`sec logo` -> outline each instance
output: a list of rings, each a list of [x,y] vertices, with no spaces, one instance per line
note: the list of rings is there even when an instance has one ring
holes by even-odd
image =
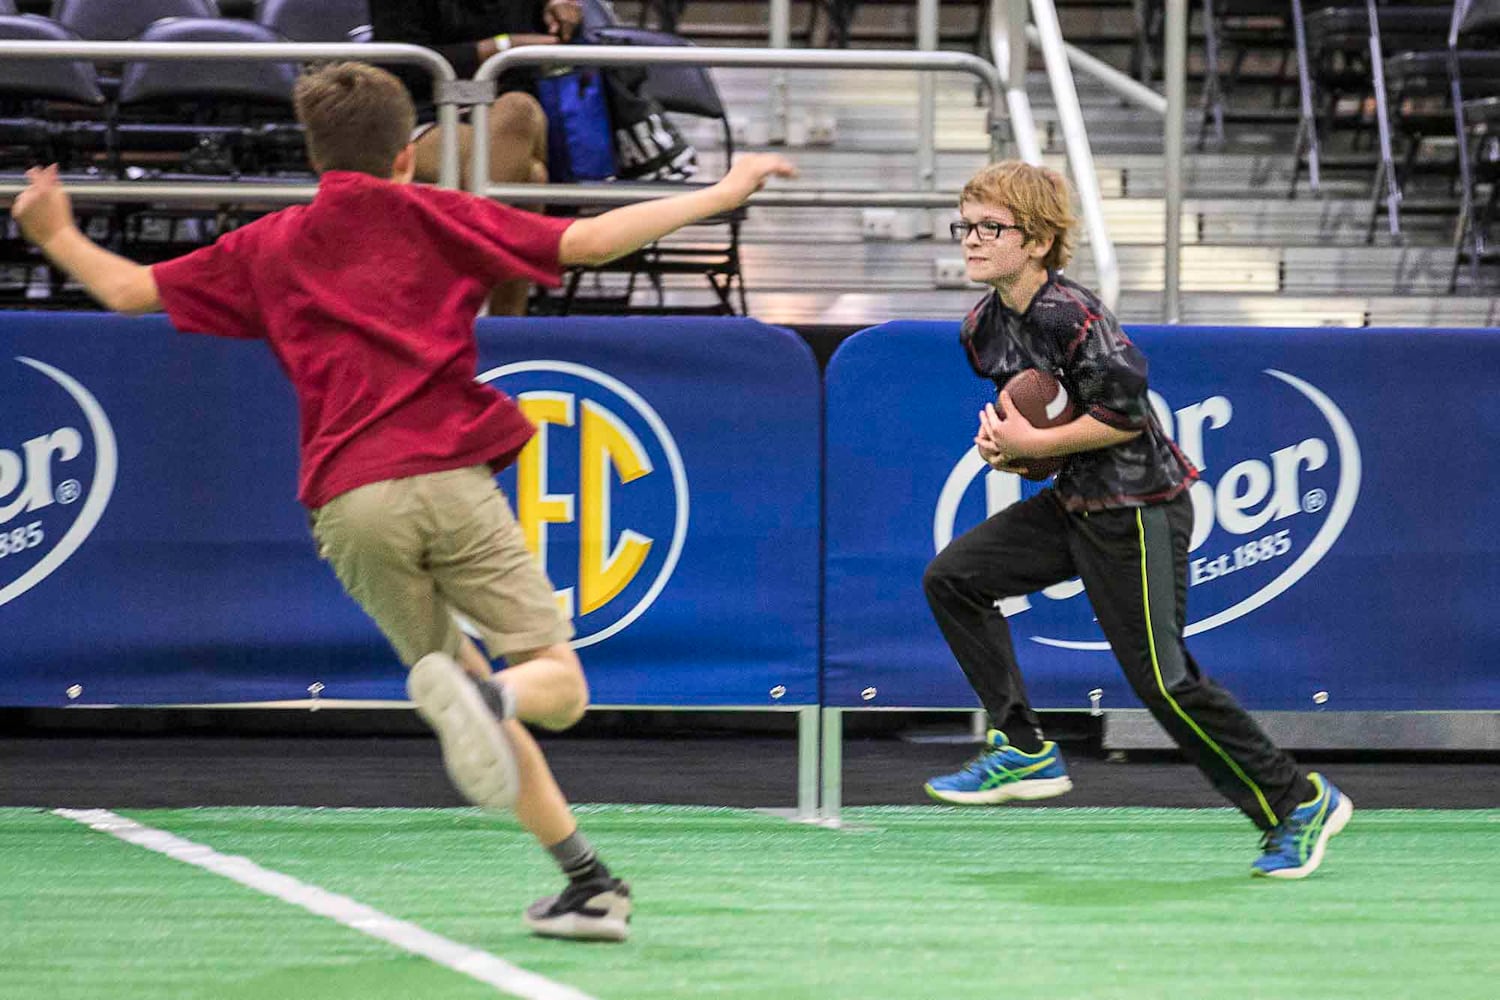
[[[576,624],[575,648],[595,644],[623,631],[650,608],[671,579],[687,536],[690,510],[688,481],[678,447],[666,423],[644,398],[621,380],[596,369],[564,360],[532,360],[500,366],[481,373],[478,379],[510,394],[538,429],[536,434],[500,482],[513,501],[528,544],[555,583],[560,607]]]

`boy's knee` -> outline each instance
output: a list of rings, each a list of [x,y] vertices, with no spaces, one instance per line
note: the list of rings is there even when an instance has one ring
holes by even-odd
[[[922,585],[925,593],[929,596],[951,592],[954,586],[955,578],[947,560],[940,554],[927,564],[922,577]]]
[[[538,101],[532,95],[522,92],[512,92],[500,96],[491,106],[490,123],[492,134],[533,136],[545,133],[547,126],[546,115]]]
[[[590,692],[581,664],[576,655],[570,650],[570,657],[564,672],[565,683],[569,694],[568,705],[563,715],[563,724],[557,728],[568,728],[582,719],[589,705]]]

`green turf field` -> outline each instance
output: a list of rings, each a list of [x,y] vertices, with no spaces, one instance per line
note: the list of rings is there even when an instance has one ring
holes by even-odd
[[[536,896],[557,888],[550,863],[516,827],[464,810],[216,809],[124,812],[137,821],[346,896],[600,999],[669,1000],[688,997],[1093,1000],[1234,1000],[1238,998],[1425,998],[1491,1000],[1500,996],[1500,811],[1361,811],[1331,846],[1325,868],[1304,883],[1253,880],[1246,874],[1257,845],[1254,830],[1228,810],[871,808],[846,810],[846,828],[832,831],[739,810],[612,806],[579,809],[585,828],[610,863],[635,883],[635,938],[623,945],[553,942],[527,937],[517,913]],[[40,810],[0,810],[0,995],[8,998],[414,1000],[505,996],[489,985],[214,874]]]

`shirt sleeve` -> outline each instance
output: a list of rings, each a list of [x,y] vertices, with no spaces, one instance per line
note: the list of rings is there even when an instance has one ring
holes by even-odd
[[[251,339],[264,337],[264,331],[251,280],[251,265],[247,253],[250,238],[247,228],[226,234],[213,244],[172,260],[153,265],[152,269],[161,302],[170,321],[178,331]]]
[[[1068,369],[1074,380],[1078,396],[1085,413],[1107,425],[1127,432],[1147,427],[1150,411],[1147,389],[1148,363],[1144,355],[1126,336],[1113,316],[1089,311],[1084,316],[1074,338]]]
[[[560,244],[564,232],[576,220],[571,218],[554,218],[498,204],[479,197],[460,195],[461,200],[454,216],[468,231],[475,249],[473,274],[490,282],[522,278],[554,288],[561,283]]]

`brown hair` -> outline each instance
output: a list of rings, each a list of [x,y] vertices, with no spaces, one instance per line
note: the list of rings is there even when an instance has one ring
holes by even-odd
[[[319,171],[344,170],[391,178],[396,157],[408,143],[415,124],[415,112],[412,99],[404,84],[395,75],[374,66],[357,62],[341,62],[313,68],[301,75],[295,86],[293,98],[297,120],[304,126],[309,156]]]
[[[959,204],[970,202],[1009,209],[1028,242],[1037,242],[1052,238],[1052,246],[1041,262],[1048,269],[1062,268],[1070,261],[1073,251],[1073,228],[1076,223],[1071,206],[1071,189],[1066,179],[1055,170],[1014,160],[990,164],[977,173],[964,185]]]

